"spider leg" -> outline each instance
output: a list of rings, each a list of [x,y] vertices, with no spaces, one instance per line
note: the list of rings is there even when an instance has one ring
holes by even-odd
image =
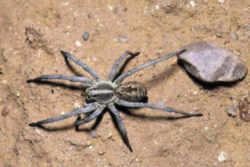
[[[34,79],[30,79],[26,81],[29,83],[30,82],[42,81],[40,80],[47,79],[55,79],[64,80],[68,80],[74,82],[81,82],[86,84],[89,85],[92,83],[92,80],[88,78],[84,77],[71,76],[61,75],[43,75],[45,76],[41,76]]]
[[[131,52],[129,51],[127,51],[117,60],[116,61],[109,74],[108,78],[110,81],[114,81],[113,80],[119,71],[119,67],[123,60],[129,55],[131,55]]]
[[[61,53],[64,57],[68,58],[74,62],[76,64],[80,66],[92,76],[96,79],[98,80],[101,79],[98,74],[84,63],[80,61],[74,57],[69,53],[64,51],[61,51]]]
[[[133,152],[133,150],[130,144],[129,140],[127,136],[127,132],[122,120],[122,117],[121,119],[120,114],[116,107],[115,107],[113,103],[110,103],[108,107],[111,112],[114,116],[116,122],[118,126],[120,132],[125,143],[131,152]]]
[[[37,122],[33,122],[28,125],[31,126],[41,126],[39,125],[50,123],[61,120],[71,117],[75,115],[78,115],[83,113],[87,113],[92,111],[96,109],[95,105],[90,105],[86,108],[81,108],[69,113],[68,113],[54,117],[44,120],[39,121]]]
[[[100,115],[104,109],[104,107],[100,106],[101,107],[97,107],[97,109],[95,111],[85,118],[80,120],[78,120],[73,124],[76,126],[78,126],[82,124],[90,122],[92,120]]]
[[[115,103],[121,106],[135,108],[139,108],[144,107],[152,109],[161,110],[163,111],[177,113],[182,114],[186,116],[192,117],[193,116],[201,116],[204,114],[198,113],[189,113],[173,109],[174,108],[168,107],[160,107],[152,104],[137,102],[131,102],[123,100],[119,100]]]
[[[139,71],[145,68],[155,64],[164,60],[166,60],[172,57],[182,54],[184,51],[185,53],[185,49],[183,49],[179,51],[168,55],[163,57],[159,58],[156,59],[146,63],[135,68],[119,76],[114,82],[116,83],[120,83],[126,78],[130,76],[134,73]]]

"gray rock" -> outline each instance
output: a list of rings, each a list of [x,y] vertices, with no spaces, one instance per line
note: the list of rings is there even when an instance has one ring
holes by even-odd
[[[89,33],[88,32],[84,32],[82,36],[82,38],[85,42],[86,41],[89,39]]]
[[[228,51],[208,42],[200,41],[201,42],[192,43],[183,47],[187,51],[178,56],[178,60],[182,62],[186,71],[190,73],[194,77],[199,80],[210,83],[219,82],[234,82],[243,79],[246,75],[248,70],[246,66],[243,62],[239,57],[234,55],[232,52]]]

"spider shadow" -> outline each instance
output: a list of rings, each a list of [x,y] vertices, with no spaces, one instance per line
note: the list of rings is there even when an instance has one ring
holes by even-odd
[[[158,75],[151,77],[153,78],[149,80],[144,82],[143,85],[145,85],[147,88],[149,90],[159,84],[170,78],[170,77],[174,75],[177,70],[179,70],[179,68],[177,64],[174,64],[169,67],[167,66],[160,74],[156,74]]]

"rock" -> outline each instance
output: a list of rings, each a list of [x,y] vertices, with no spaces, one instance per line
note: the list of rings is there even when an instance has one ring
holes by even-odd
[[[88,32],[84,32],[82,36],[82,37],[84,41],[88,41],[89,37],[89,33]]]
[[[182,63],[186,71],[190,73],[194,77],[199,80],[210,83],[221,82],[234,82],[242,79],[246,76],[248,69],[240,58],[236,56],[231,52],[221,48],[211,43],[200,41],[201,42],[192,43],[183,47],[187,51],[182,54],[178,56],[178,60]]]
[[[227,153],[225,152],[221,152],[218,157],[218,161],[221,162],[228,160],[229,160],[229,157]]]
[[[237,106],[235,105],[233,105],[229,107],[226,111],[228,115],[232,117],[236,117],[237,115]]]

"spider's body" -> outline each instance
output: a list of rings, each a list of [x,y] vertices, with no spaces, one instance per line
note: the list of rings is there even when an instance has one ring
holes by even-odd
[[[182,114],[186,116],[202,116],[202,114],[195,114],[179,111],[169,107],[161,107],[154,105],[146,103],[147,99],[147,90],[142,85],[137,82],[133,81],[122,83],[124,79],[130,76],[134,73],[159,62],[168,59],[181,53],[186,50],[181,50],[181,51],[159,58],[144,64],[133,69],[123,74],[119,75],[119,67],[122,62],[125,58],[130,55],[135,56],[130,52],[126,52],[117,60],[115,64],[111,70],[107,80],[104,80],[99,77],[99,75],[86,65],[75,58],[70,54],[66,52],[62,51],[61,52],[64,57],[69,59],[81,67],[91,75],[95,79],[91,79],[84,77],[75,76],[57,75],[46,75],[33,79],[27,81],[29,82],[34,82],[39,81],[45,79],[55,79],[68,80],[74,82],[81,82],[86,87],[85,94],[87,95],[85,108],[76,109],[75,111],[41,121],[35,122],[28,124],[31,126],[41,126],[45,124],[65,119],[71,117],[75,115],[78,116],[81,114],[88,114],[85,118],[76,120],[75,125],[77,127],[82,124],[86,123],[92,120],[100,115],[107,109],[114,117],[120,132],[126,145],[127,145],[131,152],[132,150],[127,135],[126,129],[120,116],[120,112],[118,111],[117,106],[120,106],[130,108],[140,108],[145,107],[153,109]]]
[[[140,83],[136,82],[135,81],[118,84],[108,81],[98,81],[91,86],[92,87],[87,88],[85,92],[87,96],[86,102],[87,100],[88,104],[90,102],[97,102],[100,104],[108,105],[106,104],[112,103],[118,100],[119,99],[125,100],[133,102],[140,102],[145,101],[143,100],[147,98],[147,93],[146,88],[143,87]]]

